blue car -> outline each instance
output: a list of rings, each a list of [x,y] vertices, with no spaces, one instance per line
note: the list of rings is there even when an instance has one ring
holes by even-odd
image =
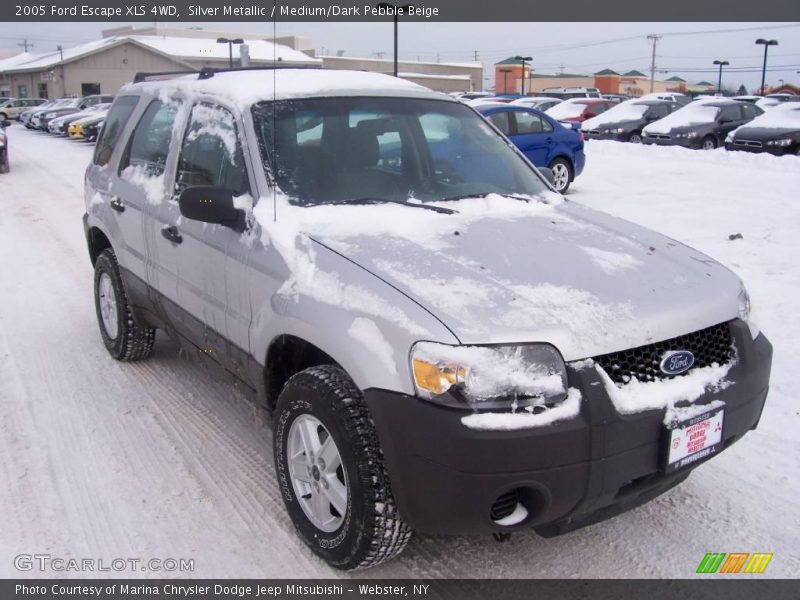
[[[520,106],[508,105],[489,104],[475,108],[513,142],[536,167],[548,167],[553,171],[555,178],[554,186],[558,192],[565,193],[574,179],[581,173],[585,165],[584,142],[578,126],[572,127],[557,121],[537,110]]]

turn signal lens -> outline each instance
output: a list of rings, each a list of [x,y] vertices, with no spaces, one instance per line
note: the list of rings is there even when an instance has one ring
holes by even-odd
[[[448,363],[432,363],[421,359],[415,358],[412,362],[415,381],[418,387],[427,391],[433,394],[440,394],[445,392],[453,386],[466,381],[467,373],[467,369],[459,365]]]

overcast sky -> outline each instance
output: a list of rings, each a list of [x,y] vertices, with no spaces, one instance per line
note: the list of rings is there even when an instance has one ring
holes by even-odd
[[[800,23],[434,23],[401,23],[399,30],[400,58],[447,62],[471,61],[476,50],[485,67],[485,86],[493,85],[493,63],[516,54],[532,56],[534,73],[572,72],[589,74],[607,67],[622,72],[633,68],[649,74],[651,46],[646,37],[650,33],[664,34],[657,47],[657,67],[668,71],[658,73],[657,79],[678,75],[690,82],[716,81],[717,70],[712,63],[714,59],[728,60],[732,65],[723,74],[723,84],[737,87],[742,83],[751,91],[760,84],[763,47],[753,44],[758,37],[777,39],[780,45],[770,48],[767,77],[767,84],[776,85],[780,79],[800,85]],[[392,23],[277,23],[277,33],[309,36],[317,50],[332,54],[342,50],[345,56],[373,56],[381,51],[386,59],[392,57]],[[53,51],[58,44],[69,46],[99,38],[101,30],[127,23],[18,23],[0,28],[0,51],[14,49],[25,39],[33,43],[32,52]],[[272,23],[187,23],[166,26],[197,26],[209,29],[272,35]]]

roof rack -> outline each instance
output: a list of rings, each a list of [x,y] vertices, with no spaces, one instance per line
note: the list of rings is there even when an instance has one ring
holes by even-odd
[[[198,70],[186,70],[155,72],[137,72],[133,80],[134,84],[147,81],[156,81],[161,79],[165,79],[181,75],[197,74],[200,80],[212,78],[215,74],[232,71],[246,71],[263,70],[286,69],[319,69],[323,66],[316,64],[280,64],[280,59],[275,64],[243,67],[204,67]]]
[[[219,73],[227,72],[248,71],[286,69],[320,69],[322,65],[314,64],[280,64],[280,58],[277,63],[265,65],[242,67],[203,67],[199,73],[198,79],[208,79]]]

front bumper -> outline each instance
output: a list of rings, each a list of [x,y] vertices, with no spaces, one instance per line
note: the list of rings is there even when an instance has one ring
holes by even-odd
[[[629,132],[619,133],[596,133],[592,131],[583,131],[584,135],[587,140],[606,140],[619,141],[623,142],[626,141],[629,134]]]
[[[702,137],[690,138],[677,138],[673,136],[668,139],[662,138],[654,138],[647,135],[642,135],[642,142],[645,144],[653,144],[663,146],[678,146],[693,149],[699,149],[702,142]]]
[[[460,418],[470,413],[448,408],[399,393],[373,389],[364,392],[379,437],[400,514],[411,527],[422,532],[436,534],[477,534],[533,527],[544,536],[557,535],[613,516],[650,500],[681,482],[702,460],[668,475],[662,472],[665,435],[664,410],[652,410],[624,416],[615,409],[595,368],[576,370],[568,366],[570,386],[580,388],[583,398],[579,416],[547,426],[513,431],[477,431],[463,425]],[[732,325],[739,360],[727,376],[734,385],[699,399],[700,403],[716,399],[725,401],[724,450],[758,423],[767,393],[773,347],[763,334],[753,341],[745,323],[736,320]],[[489,515],[497,500],[515,489],[529,516],[516,526],[497,525]]]

